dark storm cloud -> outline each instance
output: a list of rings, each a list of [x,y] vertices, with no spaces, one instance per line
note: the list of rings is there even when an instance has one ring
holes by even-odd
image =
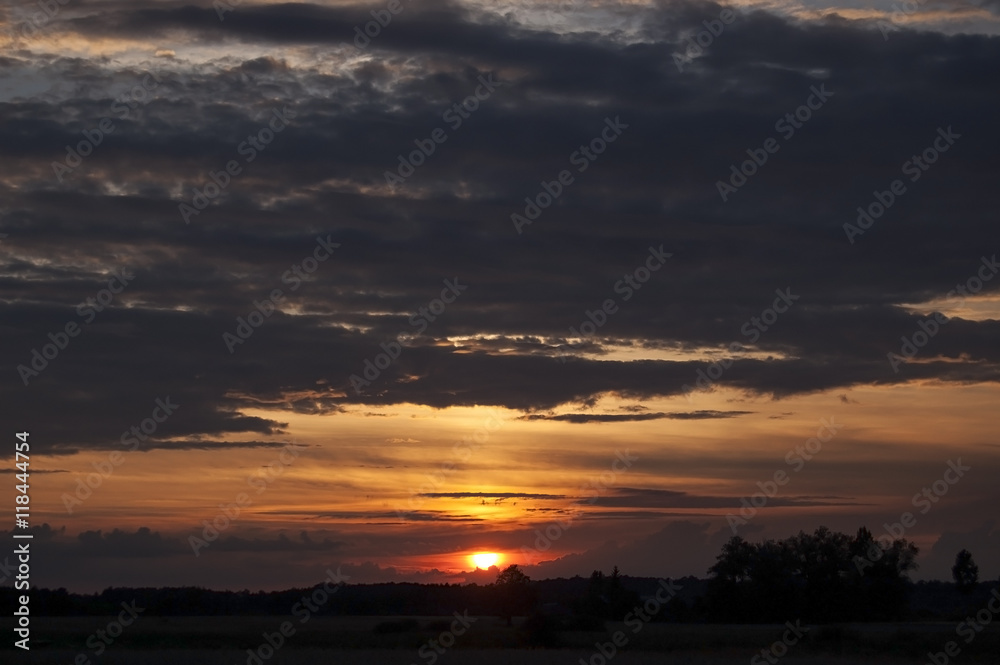
[[[679,72],[670,55],[684,48],[680,35],[721,9],[707,4],[672,4],[639,11],[643,27],[637,38],[556,35],[438,5],[402,13],[366,50],[372,59],[352,65],[342,55],[366,10],[305,5],[241,6],[220,22],[211,8],[110,6],[98,16],[66,17],[49,29],[82,36],[153,40],[159,49],[227,42],[228,58],[210,63],[163,57],[148,64],[161,82],[123,119],[112,106],[146,76],[142,67],[16,50],[0,64],[6,73],[61,82],[50,93],[1,101],[0,215],[3,300],[2,399],[12,412],[33,420],[39,446],[67,450],[117,446],[124,431],[150,417],[156,399],[169,397],[181,406],[151,435],[152,446],[211,448],[191,441],[281,435],[285,421],[244,415],[247,409],[269,408],[302,414],[336,414],[351,404],[501,405],[532,411],[590,402],[609,392],[634,400],[680,394],[709,364],[698,360],[612,360],[611,346],[654,352],[750,345],[753,320],[772,306],[777,288],[799,297],[753,344],[772,357],[736,353],[717,385],[777,396],[919,380],[998,381],[1000,322],[953,319],[897,374],[886,360],[922,320],[900,305],[944,297],[1000,250],[992,191],[995,179],[997,39],[899,31],[886,42],[871,24],[837,20],[804,24],[761,13],[740,16],[702,55]],[[576,180],[519,236],[509,219],[565,168]],[[235,158],[242,168],[220,197],[185,225],[177,208]],[[781,148],[724,204],[715,185],[771,136]],[[852,245],[842,227],[899,177],[908,190]],[[902,163],[931,144],[941,126],[962,135],[915,183],[900,173]],[[448,138],[394,191],[383,174],[440,127]],[[276,289],[283,289],[281,308],[230,353],[223,339]],[[116,128],[60,183],[51,167],[108,117]],[[137,276],[90,324],[76,312],[124,265]],[[816,85],[834,93],[790,138],[781,138],[774,122],[803,105]],[[25,387],[20,370],[72,321],[82,329]],[[601,133],[607,118],[629,125],[582,173],[570,156]],[[249,164],[239,146],[285,107],[296,115]],[[398,358],[358,394],[349,381],[401,334],[406,342]],[[442,116],[492,75],[502,83],[455,129]],[[567,338],[611,297],[619,308],[583,346],[567,347]],[[455,279],[468,288],[423,330],[411,321]],[[288,273],[312,255],[319,237],[342,246],[294,289]],[[660,246],[673,257],[627,298],[620,286]],[[294,45],[327,55],[334,66],[305,66],[260,49]],[[642,413],[586,416],[586,422],[723,416]]]

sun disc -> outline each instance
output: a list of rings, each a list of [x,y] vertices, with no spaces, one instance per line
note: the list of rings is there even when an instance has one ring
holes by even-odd
[[[479,552],[470,556],[472,563],[478,568],[486,570],[492,566],[496,565],[499,560],[499,556],[497,553],[489,552]]]

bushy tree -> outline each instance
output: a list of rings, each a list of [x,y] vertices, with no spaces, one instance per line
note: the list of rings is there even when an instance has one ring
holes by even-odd
[[[861,528],[855,538],[821,527],[811,534],[803,532],[782,541],[771,540],[752,544],[737,536],[728,541],[709,572],[713,576],[709,583],[708,600],[712,619],[730,622],[782,622],[793,616],[815,622],[900,618],[906,603],[906,574],[915,567],[916,546],[901,539],[890,541],[884,546],[875,540],[867,529]]]
[[[707,598],[713,620],[725,622],[739,622],[752,621],[753,595],[751,573],[757,550],[756,546],[746,541],[741,536],[733,536],[723,547],[715,563],[707,570],[712,577],[709,583]]]
[[[534,594],[529,577],[519,569],[518,565],[513,564],[498,573],[496,582],[492,585],[496,594],[496,599],[499,615],[505,618],[507,625],[511,626],[513,616],[520,614],[528,614],[534,602]]]
[[[969,594],[977,586],[979,570],[977,565],[974,561],[970,552],[963,548],[957,555],[954,566],[952,568],[952,574],[958,590],[964,594]]]
[[[853,565],[852,580],[854,589],[853,598],[853,618],[861,620],[873,620],[886,621],[900,619],[906,607],[907,574],[917,568],[916,557],[919,552],[917,546],[904,539],[875,539],[867,528],[861,528],[850,544]]]

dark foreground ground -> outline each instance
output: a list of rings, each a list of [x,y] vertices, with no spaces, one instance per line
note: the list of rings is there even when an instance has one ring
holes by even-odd
[[[470,650],[448,653],[433,661],[434,665],[579,665],[580,661],[599,665],[606,661],[588,660],[595,657],[592,652],[576,650],[556,651],[511,650]],[[306,649],[280,654],[264,663],[286,665],[429,665],[432,661],[390,650],[363,650],[341,651]],[[104,656],[99,662],[111,665],[244,665],[247,655],[233,651],[177,650],[151,653],[128,652]],[[686,652],[666,654],[647,652],[625,652],[614,657],[610,662],[616,665],[744,665],[750,662],[745,654],[723,654],[711,652]],[[862,656],[799,656],[787,655],[778,662],[789,665],[893,665],[924,664],[925,660]],[[69,665],[74,662],[71,654],[67,653],[57,658],[55,654],[37,655],[30,660],[15,660],[11,662]],[[983,660],[961,661],[975,663],[998,662],[994,659],[990,661]],[[769,661],[757,660],[762,665]]]
[[[752,625],[645,624],[636,632],[624,623],[608,622],[604,631],[531,631],[518,619],[512,629],[493,617],[477,617],[467,632],[454,638],[454,646],[440,653],[429,644],[449,631],[452,617],[314,617],[304,624],[291,617],[140,617],[106,645],[96,631],[106,631],[116,617],[33,618],[30,654],[13,647],[13,636],[0,645],[0,662],[64,665],[164,665],[176,663],[194,665],[450,665],[509,665],[577,664],[604,665],[597,643],[616,665],[688,664],[723,665],[777,663],[823,665],[892,663],[929,664],[928,653],[943,653],[950,641],[961,651],[947,663],[1000,665],[1000,627],[996,623],[958,635],[955,623],[872,624],[810,627],[796,643],[780,644],[788,630],[784,626]],[[294,631],[276,651],[265,645],[265,634],[275,636],[284,621],[290,621]],[[622,631],[628,642],[620,649],[611,644],[615,631]],[[11,623],[5,617],[5,635],[12,636]],[[946,665],[942,655],[935,665]],[[256,651],[259,661],[247,652]]]

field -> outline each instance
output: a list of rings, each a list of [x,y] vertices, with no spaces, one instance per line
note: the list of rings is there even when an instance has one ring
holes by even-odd
[[[670,624],[645,624],[636,632],[621,623],[608,622],[605,632],[562,631],[544,636],[551,648],[532,647],[540,638],[536,632],[532,638],[519,619],[512,629],[494,617],[477,617],[467,632],[454,638],[454,646],[438,654],[425,646],[448,630],[452,617],[313,617],[305,625],[288,617],[140,617],[97,657],[95,631],[107,628],[113,617],[38,618],[33,621],[30,660],[19,658],[15,661],[44,665],[82,665],[104,663],[111,665],[164,665],[178,663],[193,665],[384,665],[534,665],[590,663],[600,665],[605,661],[594,644],[601,643],[610,655],[612,635],[620,630],[629,641],[609,659],[620,665],[684,664],[725,665],[746,663],[783,638],[785,626]],[[1000,628],[995,624],[986,627],[969,645],[955,634],[955,624],[924,623],[920,624],[877,624],[811,627],[797,643],[776,647],[772,659],[791,664],[836,665],[867,663],[924,665],[929,651],[941,652],[949,640],[956,640],[961,647],[960,664],[999,663]],[[266,645],[264,634],[275,636],[283,622],[291,620],[294,631],[274,653]],[[12,639],[2,646],[3,663],[12,655]],[[248,649],[259,652],[260,660],[250,657]]]
[[[582,658],[586,664],[595,655],[591,652],[574,650],[548,651],[513,649],[509,650],[458,650],[442,655],[433,665],[578,665]],[[283,665],[418,665],[430,663],[413,653],[407,654],[391,650],[361,650],[341,651],[308,649],[280,653],[265,663]],[[105,655],[97,662],[113,665],[244,665],[247,655],[233,651],[187,650],[149,653],[129,652]],[[666,655],[647,652],[625,653],[618,654],[611,662],[617,665],[743,665],[750,662],[746,655],[705,654],[694,652]],[[794,665],[915,665],[927,661],[863,657],[799,656],[788,655],[779,662]],[[32,655],[31,663],[42,665],[71,665],[74,653],[67,652],[60,655],[52,653]],[[768,661],[759,660],[762,665]]]

